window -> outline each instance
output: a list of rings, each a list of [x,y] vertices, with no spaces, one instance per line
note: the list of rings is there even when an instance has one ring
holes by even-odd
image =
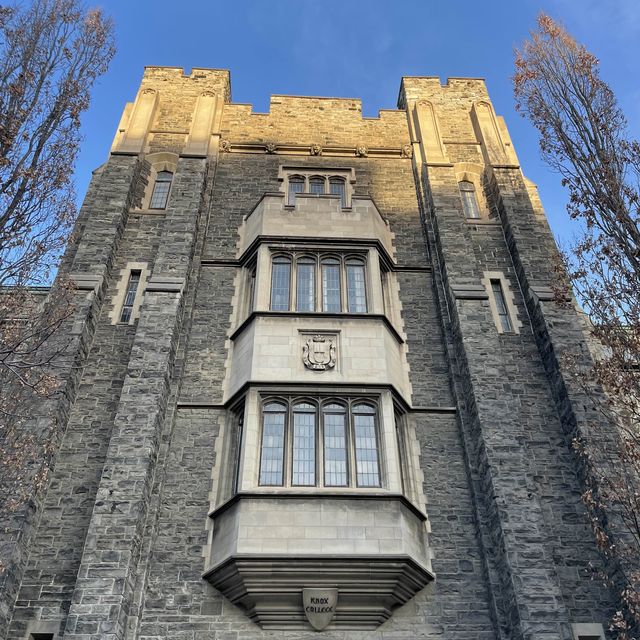
[[[346,205],[346,195],[345,180],[341,178],[330,178],[330,193],[333,195],[339,195],[341,199],[342,206],[345,207]]]
[[[346,256],[327,254],[291,253],[293,254],[275,254],[272,260],[271,295],[271,311],[288,311],[292,309],[290,291],[295,291],[294,309],[298,312],[312,312],[339,313],[343,311],[351,313],[367,313],[366,262],[364,256]]]
[[[313,173],[298,169],[292,171],[284,169],[281,174],[284,184],[284,189],[287,194],[287,205],[295,206],[296,194],[302,193],[314,195],[327,195],[339,197],[342,208],[350,206],[351,184],[354,180],[353,170],[337,170],[321,174],[314,171]]]
[[[367,311],[365,286],[365,273],[364,262],[359,259],[351,258],[346,261],[347,285],[347,289],[348,311],[352,313],[363,313]]]
[[[277,256],[273,258],[272,265],[271,302],[271,309],[277,311],[289,311],[290,291],[291,259],[285,256]]]
[[[462,181],[458,183],[463,206],[464,214],[467,219],[480,219],[480,212],[475,190],[475,187],[473,183],[468,181]]]
[[[513,331],[511,320],[509,315],[503,290],[501,282],[499,279],[491,279],[491,287],[494,300],[496,305],[498,317],[503,331],[504,332],[508,333]]]
[[[293,176],[289,178],[288,193],[288,205],[295,205],[295,197],[296,193],[303,193],[305,190],[305,178],[301,176]]]
[[[172,181],[173,175],[170,171],[161,171],[157,173],[149,207],[151,209],[166,209],[167,203]]]
[[[133,310],[137,292],[141,276],[141,270],[132,270],[130,273],[125,294],[123,305],[121,310],[120,319],[120,323],[129,323]]]
[[[283,400],[267,400],[262,407],[262,437],[260,459],[259,484],[263,486],[307,486],[344,487],[353,486],[365,488],[381,487],[379,452],[379,442],[376,404],[369,400],[328,399],[321,401],[294,398]]]

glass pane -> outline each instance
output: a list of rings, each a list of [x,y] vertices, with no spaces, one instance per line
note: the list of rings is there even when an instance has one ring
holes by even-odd
[[[337,260],[327,260],[322,263],[322,282],[323,304],[323,311],[328,312],[341,312],[340,291],[340,266]]]
[[[130,321],[136,296],[137,290],[139,285],[141,273],[138,269],[134,271],[131,271],[127,285],[124,303],[121,311],[120,322],[127,323]]]
[[[492,280],[491,283],[492,290],[496,306],[503,331],[508,332],[512,332],[512,327],[504,296],[503,290],[499,280]]]
[[[473,183],[467,182],[460,182],[459,185],[465,217],[472,219],[476,219],[480,218],[480,214]]]
[[[347,463],[346,440],[345,409],[340,405],[328,405],[323,409],[324,427],[324,486],[347,486]]]
[[[172,173],[164,171],[158,173],[156,179],[149,207],[152,209],[165,209],[166,207],[172,179]]]
[[[294,408],[293,423],[292,485],[315,486],[316,446],[316,416],[314,406],[306,405],[298,405]]]
[[[260,485],[282,485],[283,481],[284,428],[285,424],[285,414],[282,405],[272,404],[264,408],[263,415],[263,427],[260,472]]]
[[[324,178],[310,178],[310,194],[325,194],[325,182]]]
[[[346,199],[345,182],[340,179],[330,179],[330,193],[333,195],[340,195],[341,199],[341,204],[343,207],[346,206]]]
[[[377,442],[374,410],[366,405],[359,405],[354,407],[353,416],[356,457],[356,472],[357,486],[364,487],[380,487],[380,481]]]
[[[295,194],[304,192],[305,186],[305,182],[303,178],[295,177],[289,178],[289,192],[288,203],[291,205],[295,203]]]
[[[274,259],[272,266],[271,310],[285,311],[289,310],[290,264],[289,260],[283,259]]]
[[[347,263],[347,287],[348,311],[352,313],[366,313],[367,309],[366,299],[365,278],[365,273],[364,264],[357,261],[351,261]]]
[[[297,261],[297,278],[296,307],[298,311],[315,311],[315,276],[316,266],[314,261],[305,259]]]

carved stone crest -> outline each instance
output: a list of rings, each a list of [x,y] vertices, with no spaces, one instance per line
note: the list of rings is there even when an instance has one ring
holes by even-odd
[[[274,154],[276,151],[277,147],[276,143],[272,142],[267,142],[265,145],[265,149],[266,153],[270,154]]]
[[[318,156],[322,155],[322,147],[318,144],[312,144],[310,148],[310,154],[313,156]]]
[[[229,140],[225,139],[221,139],[219,145],[219,147],[220,151],[225,152],[230,152],[231,150],[231,143]]]
[[[359,157],[367,157],[369,152],[367,147],[363,145],[358,145],[356,148],[356,155]]]
[[[402,146],[402,157],[405,158],[412,158],[413,154],[413,149],[411,144],[406,144]]]
[[[317,335],[308,338],[303,346],[303,351],[302,358],[306,367],[313,370],[322,371],[334,368],[336,363],[336,349],[333,337]]]
[[[311,625],[315,630],[320,631],[326,628],[333,618],[335,614],[338,596],[338,589],[305,589],[302,590],[303,600],[303,607],[305,614]]]

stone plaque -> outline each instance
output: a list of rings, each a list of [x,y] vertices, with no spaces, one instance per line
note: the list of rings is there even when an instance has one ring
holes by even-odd
[[[326,628],[334,617],[336,609],[338,594],[338,589],[309,589],[305,588],[303,591],[303,606],[305,614],[310,623],[315,630],[320,631]]]
[[[303,346],[303,361],[306,367],[313,370],[322,371],[334,368],[336,363],[336,349],[333,336],[314,335],[306,340]]]

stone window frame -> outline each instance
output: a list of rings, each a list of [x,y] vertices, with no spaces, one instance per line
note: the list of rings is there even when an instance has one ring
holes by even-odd
[[[340,491],[379,491],[385,489],[384,461],[382,448],[380,399],[375,396],[349,395],[317,395],[305,393],[297,395],[271,393],[260,395],[257,458],[255,462],[256,475],[255,484],[261,490],[317,490]],[[293,484],[293,423],[294,407],[302,403],[307,403],[315,406],[315,484]],[[347,480],[345,484],[339,485],[325,484],[325,456],[323,407],[331,404],[339,404],[345,408],[346,424],[345,434],[346,438]],[[284,405],[285,411],[282,468],[282,481],[279,485],[262,483],[262,454],[264,439],[264,406],[274,403]],[[360,485],[357,480],[357,459],[356,454],[354,416],[353,407],[367,405],[373,409],[376,443],[378,484]]]
[[[459,184],[463,182],[473,183],[476,202],[478,207],[479,218],[471,218],[464,216],[464,220],[469,224],[481,224],[495,221],[489,219],[490,215],[490,209],[483,183],[484,166],[473,163],[456,163],[454,167],[456,186],[460,192]],[[462,199],[462,195],[459,191],[458,196],[459,194],[463,215],[465,212]]]
[[[314,195],[318,197],[336,198],[337,196],[330,194],[330,182],[332,178],[343,180],[345,184],[345,191],[344,202],[341,207],[344,209],[350,209],[352,205],[352,198],[354,194],[354,187],[356,180],[355,173],[355,169],[351,168],[299,167],[280,166],[278,174],[278,179],[280,182],[279,190],[285,193],[285,207],[289,207],[294,208],[296,204],[289,201],[289,180],[294,177],[301,178],[305,181],[305,189],[300,193],[308,197]],[[321,178],[325,180],[325,194],[311,194],[310,189],[310,180]]]
[[[604,628],[602,624],[596,623],[572,623],[572,632],[575,640],[605,640]]]
[[[370,271],[368,263],[368,253],[364,251],[343,251],[299,248],[299,250],[287,251],[271,248],[269,287],[270,291],[269,310],[275,313],[283,312],[310,313],[352,313],[365,315],[371,312],[371,294]],[[303,259],[313,259],[315,266],[315,309],[311,311],[297,311],[297,263]],[[327,311],[323,310],[322,264],[325,259],[335,259],[339,261],[340,277],[340,311]],[[289,276],[289,300],[287,309],[273,310],[273,261],[279,258],[285,258],[289,260],[290,267]],[[349,295],[347,267],[350,260],[360,262],[364,269],[365,311],[349,311]]]
[[[503,272],[497,271],[485,271],[481,281],[487,293],[492,316],[499,335],[510,335],[519,334],[522,323],[519,319],[515,298],[508,279]],[[503,329],[495,299],[492,288],[492,282],[497,280],[500,282],[508,315],[511,325],[511,331],[506,331]]]
[[[150,164],[150,170],[147,182],[142,199],[140,208],[135,210],[136,213],[142,212],[159,215],[163,215],[169,206],[172,192],[174,185],[179,155],[169,152],[156,152],[158,153],[147,154],[144,159]],[[173,174],[170,188],[167,196],[165,208],[160,209],[154,209],[150,208],[151,200],[156,182],[157,175],[162,171],[167,171]]]
[[[129,325],[133,325],[140,316],[140,310],[143,299],[147,281],[150,276],[150,271],[146,262],[128,262],[124,268],[120,270],[120,276],[117,282],[113,300],[113,307],[109,314],[111,324]],[[121,314],[125,299],[129,280],[132,271],[140,271],[140,279],[136,293],[130,319],[126,323],[120,321]]]

